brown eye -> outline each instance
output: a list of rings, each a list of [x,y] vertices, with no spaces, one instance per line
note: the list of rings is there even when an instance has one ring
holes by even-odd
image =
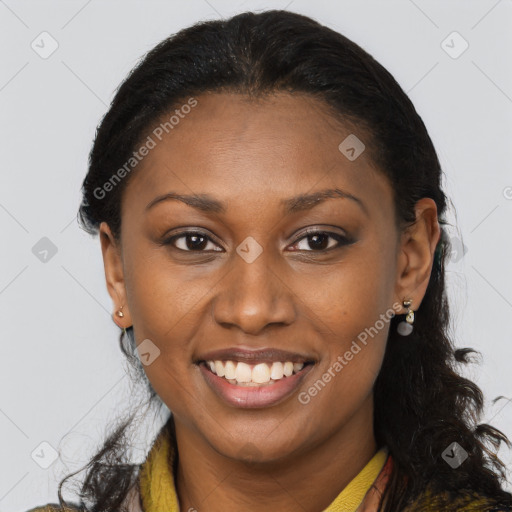
[[[326,251],[346,245],[350,243],[350,240],[344,236],[336,233],[321,231],[308,231],[305,236],[301,237],[294,245],[297,246],[301,241],[306,240],[306,242],[311,249],[303,248],[299,248],[295,250],[304,250],[310,252],[319,252]],[[335,242],[329,245],[329,239],[335,240]]]
[[[213,241],[205,233],[197,231],[188,231],[173,236],[167,239],[162,243],[165,245],[171,245],[179,250],[187,252],[206,252],[205,249],[210,241],[213,246]],[[178,241],[180,241],[178,246]],[[212,249],[215,250],[219,249]]]

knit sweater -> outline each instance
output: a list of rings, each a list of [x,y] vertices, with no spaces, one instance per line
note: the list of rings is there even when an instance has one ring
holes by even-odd
[[[180,512],[173,474],[171,470],[174,459],[174,451],[166,428],[161,430],[154,443],[146,460],[141,466],[138,481],[139,493],[130,492],[125,501],[130,512]],[[393,467],[393,459],[386,447],[381,447],[371,459],[323,512],[376,512],[380,494],[384,489]],[[401,512],[511,512],[512,508],[497,507],[492,500],[469,492],[446,505],[443,496],[431,496],[427,489],[425,494]],[[26,512],[71,512],[79,509],[59,506],[55,503],[40,507],[34,508]],[[207,511],[201,507],[199,512]]]

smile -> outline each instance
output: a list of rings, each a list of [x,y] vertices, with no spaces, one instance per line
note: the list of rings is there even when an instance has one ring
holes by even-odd
[[[232,361],[210,360],[199,363],[201,373],[209,387],[221,398],[231,406],[247,408],[260,408],[275,405],[289,397],[299,386],[305,376],[315,364],[309,362],[301,363],[294,363],[290,361],[279,362],[250,364],[239,361]]]
[[[230,361],[218,361],[205,361],[212,372],[218,376],[222,377],[232,384],[246,386],[256,386],[264,384],[272,384],[284,378],[289,377],[301,371],[305,363],[281,362],[274,362],[270,364],[265,363],[253,364],[248,364],[244,362]]]

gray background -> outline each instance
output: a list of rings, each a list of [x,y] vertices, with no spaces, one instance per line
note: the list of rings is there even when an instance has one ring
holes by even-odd
[[[445,187],[457,210],[457,227],[453,232],[455,249],[448,267],[454,331],[458,346],[469,346],[482,351],[482,362],[464,371],[484,389],[487,407],[483,418],[512,437],[512,323],[512,239],[512,177],[511,164],[512,72],[510,67],[512,6],[510,0],[450,1],[352,1],[304,0],[231,2],[220,0],[158,1],[0,1],[0,144],[0,224],[2,236],[0,283],[0,308],[2,335],[2,368],[0,374],[0,511],[21,511],[56,499],[57,480],[87,461],[103,437],[104,426],[124,411],[130,391],[118,345],[118,329],[110,318],[112,305],[105,286],[99,241],[80,231],[75,218],[93,134],[117,86],[141,55],[166,36],[199,20],[226,17],[245,10],[284,8],[311,16],[354,40],[384,65],[408,93],[429,130],[446,174]],[[159,425],[150,422],[142,439],[141,456]],[[500,454],[510,467],[512,459],[510,451],[503,447]],[[58,43],[56,51],[45,59],[39,55]],[[500,394],[509,398],[492,405],[491,400]],[[46,469],[40,466],[52,462],[54,450],[61,455]]]

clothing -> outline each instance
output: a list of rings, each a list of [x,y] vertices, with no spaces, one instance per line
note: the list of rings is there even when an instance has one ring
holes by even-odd
[[[173,453],[168,436],[161,435],[156,440],[140,475],[141,494],[144,512],[159,512],[163,511],[178,512],[178,503],[172,474],[168,468],[172,467]],[[378,451],[358,474],[352,480],[337,497],[323,512],[360,512],[358,508],[370,487],[380,474],[381,481],[386,477],[392,466],[392,459],[389,455],[387,448],[383,447]]]
[[[156,438],[146,460],[141,466],[139,481],[142,509],[139,505],[138,495],[132,493],[124,502],[130,504],[129,511],[134,512],[190,512],[179,510],[173,475],[171,470],[174,458],[174,453],[167,429],[163,428]],[[386,447],[382,447],[323,512],[376,512],[381,491],[383,492],[393,466],[393,459]],[[505,512],[505,509],[492,506],[491,500],[468,493],[447,508],[440,504],[439,497],[432,497],[427,492],[414,503],[402,512]],[[32,509],[26,512],[73,512],[75,508],[61,508],[55,504],[49,504],[45,506]],[[208,512],[202,507],[199,512]]]

